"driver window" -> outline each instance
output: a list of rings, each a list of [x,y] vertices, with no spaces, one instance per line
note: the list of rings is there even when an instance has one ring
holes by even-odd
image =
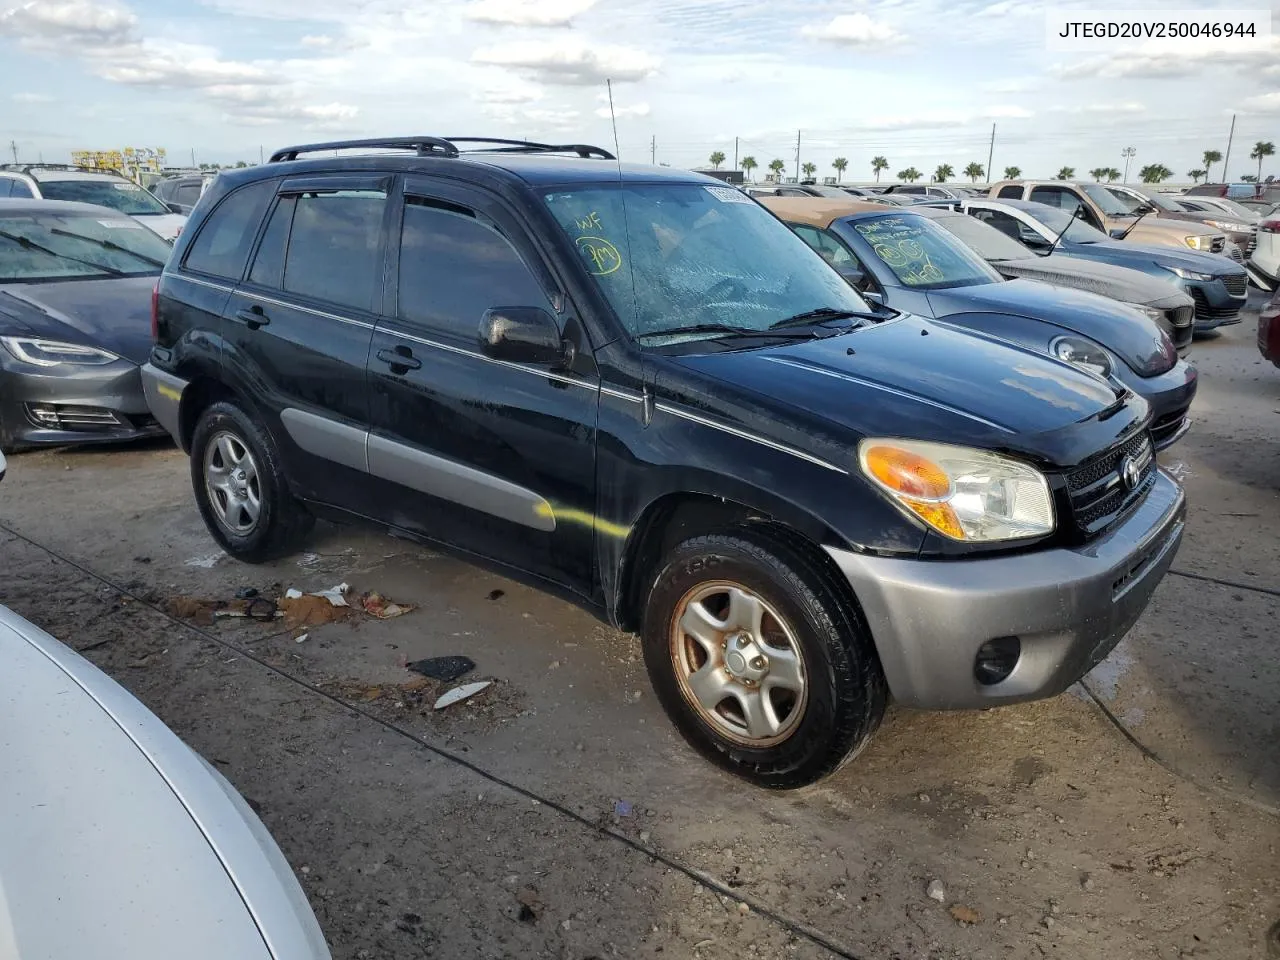
[[[832,266],[850,265],[859,266],[852,252],[836,237],[827,231],[804,225],[791,225],[794,232]]]

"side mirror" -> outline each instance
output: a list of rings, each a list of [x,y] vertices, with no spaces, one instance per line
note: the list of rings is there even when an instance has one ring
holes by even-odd
[[[836,270],[846,281],[849,285],[855,289],[860,290],[867,280],[866,273],[856,265],[849,263],[845,263],[835,266]]]
[[[1109,230],[1109,235],[1114,239],[1122,239],[1127,232],[1127,228],[1123,227],[1116,227]]]
[[[1019,238],[1024,245],[1034,250],[1048,250],[1052,243],[1036,232],[1029,230],[1022,230],[1020,234]]]
[[[486,356],[507,362],[562,367],[569,365],[573,358],[572,345],[563,339],[555,318],[546,310],[540,307],[497,307],[486,311],[480,323],[479,336],[481,350]]]
[[[187,206],[184,210],[184,205],[174,202],[167,202],[165,205],[171,213],[180,214],[190,213],[189,212],[191,208]]]
[[[877,291],[866,291],[861,294],[863,298],[874,307],[885,307],[885,302],[884,294]]]

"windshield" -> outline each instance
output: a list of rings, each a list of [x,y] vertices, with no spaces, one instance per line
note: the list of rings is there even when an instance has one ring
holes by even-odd
[[[88,203],[108,207],[130,216],[143,215],[161,215],[171,213],[166,206],[137,184],[123,179],[88,180],[53,180],[40,182],[40,189],[45,199]]]
[[[1112,239],[1097,229],[1061,209],[1039,203],[1034,211],[1026,211],[1056,236],[1062,234],[1065,240],[1076,243],[1094,243]]]
[[[850,194],[844,190],[834,187],[823,185],[807,185],[807,189],[814,193],[815,196],[844,199],[848,199]]]
[[[0,282],[49,280],[109,276],[159,274],[172,249],[161,237],[130,218],[41,214],[0,217]]]
[[[1228,214],[1240,217],[1244,222],[1249,223],[1255,221],[1258,217],[1258,211],[1255,209],[1252,210],[1232,200],[1224,198],[1218,198],[1216,205],[1218,208]],[[1211,210],[1209,212],[1211,214],[1215,211]]]
[[[994,227],[965,214],[939,218],[936,222],[975,251],[986,261],[999,261],[1028,258],[1034,255],[1025,245]]]
[[[1136,212],[1139,207],[1150,205],[1167,212],[1182,213],[1187,212],[1175,203],[1157,194],[1143,194],[1136,192],[1113,187],[1108,189],[1127,207],[1130,212]]]
[[[870,309],[851,287],[798,237],[753,200],[735,188],[691,183],[656,184],[612,183],[547,192],[543,200],[579,252],[585,266],[632,337],[651,338],[681,327],[712,326],[760,331],[789,318],[821,308],[863,313]],[[680,337],[707,338],[715,333],[690,331]]]
[[[1081,188],[1107,216],[1133,216],[1131,208],[1107,188],[1099,184],[1085,184]],[[1136,207],[1138,201],[1133,201]]]
[[[901,283],[910,287],[936,289],[997,282],[1003,279],[983,259],[932,221],[917,215],[897,215],[891,214],[853,222],[852,226],[872,248],[877,257],[887,265]]]

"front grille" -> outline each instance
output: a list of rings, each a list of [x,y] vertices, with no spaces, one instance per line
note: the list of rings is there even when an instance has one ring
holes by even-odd
[[[1233,244],[1229,252],[1230,258],[1239,263],[1243,263],[1244,259],[1244,255],[1239,246],[1235,244]]]
[[[1170,338],[1176,348],[1180,349],[1191,343],[1194,330],[1194,320],[1195,308],[1194,304],[1165,311],[1166,320],[1171,326]]]
[[[1075,525],[1080,532],[1089,537],[1097,535],[1142,499],[1153,484],[1156,468],[1151,440],[1145,431],[1066,474],[1067,492]],[[1137,481],[1131,488],[1123,476],[1122,466],[1131,458],[1139,468]]]
[[[1211,307],[1202,291],[1197,288],[1192,288],[1190,292],[1195,302],[1195,318],[1203,320],[1229,320],[1238,316],[1240,309],[1240,304],[1231,304],[1220,307]]]
[[[1234,296],[1241,297],[1246,296],[1248,279],[1246,275],[1232,276],[1223,277],[1223,281],[1228,293]]]
[[[1254,228],[1251,232],[1249,237],[1245,244],[1244,251],[1244,255],[1246,259],[1252,256],[1257,246],[1257,228]]]
[[[1174,435],[1181,427],[1186,418],[1189,407],[1188,406],[1162,415],[1154,420],[1151,427],[1151,432],[1153,443],[1158,446]]]
[[[26,412],[29,420],[35,426],[55,429],[88,431],[112,429],[121,425],[121,421],[113,411],[104,408],[40,403],[26,404]]]
[[[1211,240],[1210,251],[1214,253],[1222,253],[1225,247],[1226,240],[1225,235],[1214,235]]]

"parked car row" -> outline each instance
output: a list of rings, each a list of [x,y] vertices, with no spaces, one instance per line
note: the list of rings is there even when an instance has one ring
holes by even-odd
[[[62,164],[1,164],[0,169],[0,199],[44,199],[86,203],[108,208],[133,218],[170,242],[176,238],[186,220],[186,214],[175,204],[167,204],[138,184],[117,172]]]

